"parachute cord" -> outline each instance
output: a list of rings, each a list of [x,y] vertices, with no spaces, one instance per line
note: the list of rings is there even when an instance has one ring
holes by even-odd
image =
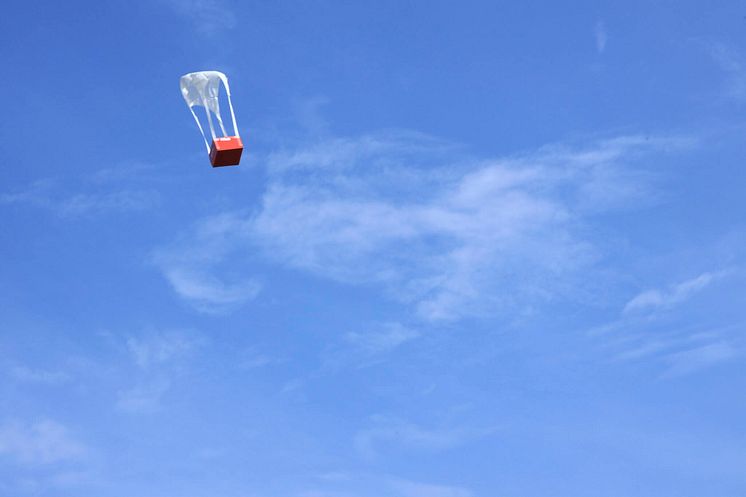
[[[221,116],[220,113],[216,113],[215,115],[217,119],[219,124],[222,131],[223,136],[228,136]]]
[[[197,124],[201,134],[202,134],[208,154],[210,153],[210,146],[205,135],[203,128],[192,106],[188,106],[193,116],[195,121]]]
[[[226,86],[228,102],[229,104],[229,109],[231,114],[232,122],[234,133],[235,136],[240,137],[239,132],[237,127],[237,123],[231,99],[230,92]]]
[[[203,105],[206,111],[209,126],[212,137],[214,141],[216,138],[216,134],[214,128],[213,122],[211,117],[211,113],[209,107],[208,107],[206,99],[203,98]]]

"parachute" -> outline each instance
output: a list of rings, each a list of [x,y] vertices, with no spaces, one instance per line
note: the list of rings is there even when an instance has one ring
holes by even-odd
[[[243,145],[238,130],[234,111],[231,99],[230,89],[226,75],[217,71],[202,71],[186,74],[180,78],[180,88],[183,96],[195,120],[202,135],[213,167],[227,166],[239,164],[243,149]],[[228,135],[220,111],[219,98],[221,82],[225,88],[233,129],[233,135]],[[197,105],[204,107],[212,140],[210,144],[202,125],[194,109]],[[217,120],[222,135],[217,136],[213,120],[213,114]]]

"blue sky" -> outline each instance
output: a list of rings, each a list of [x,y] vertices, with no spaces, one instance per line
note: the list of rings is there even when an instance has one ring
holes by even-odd
[[[40,2],[7,4],[0,20],[0,53],[6,70],[0,198],[0,496],[103,497],[531,497],[728,496],[746,494],[745,259],[746,12],[738,2],[537,2],[234,2],[227,0],[164,0],[148,2]],[[209,68],[228,74],[246,152],[240,168],[212,169],[178,87],[179,75]]]

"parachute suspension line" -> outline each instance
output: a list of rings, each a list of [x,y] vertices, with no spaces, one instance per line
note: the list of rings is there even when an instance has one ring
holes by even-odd
[[[214,125],[211,117],[211,113],[209,107],[205,98],[203,98],[203,105],[205,109],[207,116],[209,126],[212,137],[214,141],[216,138],[216,134],[214,129]]]
[[[189,108],[200,131],[203,137],[203,138],[208,154],[210,153],[210,146],[208,142],[201,124],[192,106],[189,106]]]
[[[219,112],[215,114],[215,115],[218,121],[220,127],[222,131],[223,137],[228,136],[221,116]]]
[[[226,85],[228,104],[229,102],[229,109],[231,114],[233,130],[236,137],[240,136],[239,133],[237,126],[237,123],[234,110],[232,104],[230,93],[230,92],[227,86]]]
[[[220,73],[217,75],[225,88],[226,93],[230,111],[231,115],[234,136],[239,137],[239,133],[236,119],[234,109],[232,103],[230,87],[227,78],[224,74]]]

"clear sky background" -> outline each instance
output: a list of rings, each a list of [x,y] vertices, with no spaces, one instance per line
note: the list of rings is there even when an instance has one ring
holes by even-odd
[[[727,497],[746,494],[746,223],[746,7],[736,1],[580,2],[347,2],[164,0],[7,3],[0,18],[0,58],[4,67],[0,195],[0,496],[143,497]],[[230,79],[246,156],[239,168],[212,169],[177,84],[179,75],[205,69],[222,70]]]

